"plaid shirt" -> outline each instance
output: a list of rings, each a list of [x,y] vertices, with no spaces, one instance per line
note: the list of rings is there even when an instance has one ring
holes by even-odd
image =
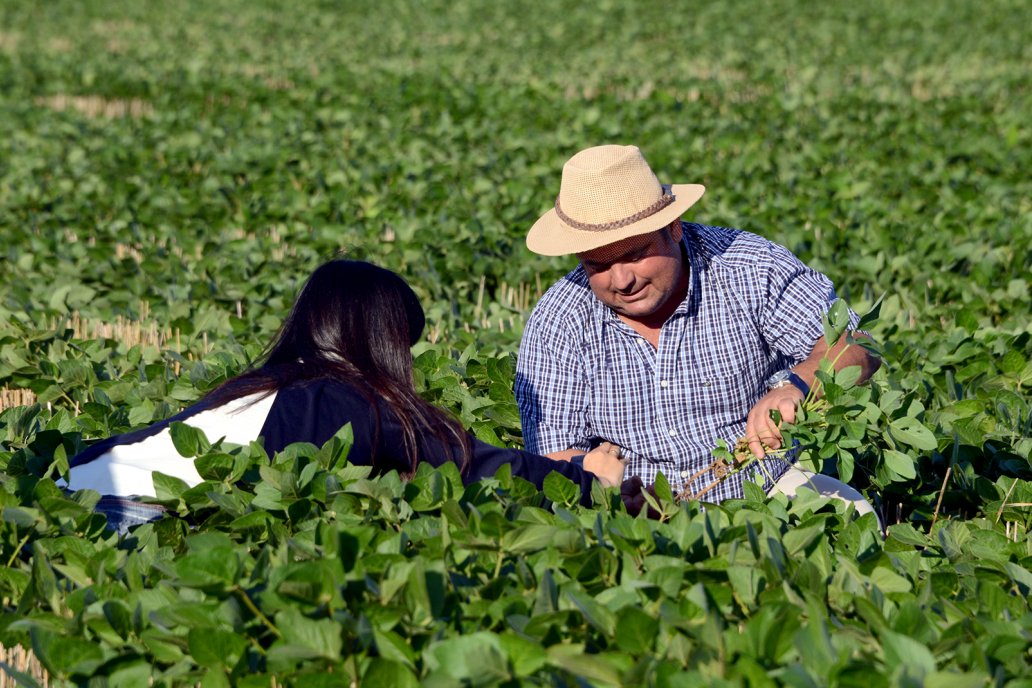
[[[604,439],[620,445],[629,459],[628,475],[638,475],[649,485],[661,471],[676,491],[685,487],[686,479],[710,464],[718,437],[732,445],[744,434],[748,411],[767,390],[764,382],[775,372],[795,365],[807,357],[823,332],[822,317],[836,297],[831,280],[803,264],[790,251],[761,237],[738,230],[684,223],[683,251],[691,273],[688,295],[661,329],[658,351],[593,295],[580,265],[547,291],[528,320],[519,351],[515,387],[527,450],[546,454],[572,448],[586,451]],[[788,468],[784,461],[771,459],[726,479],[704,497],[713,502],[743,496],[742,479],[765,475],[764,490]],[[715,477],[707,471],[689,486],[695,493],[713,482]],[[853,328],[859,318],[851,313]]]

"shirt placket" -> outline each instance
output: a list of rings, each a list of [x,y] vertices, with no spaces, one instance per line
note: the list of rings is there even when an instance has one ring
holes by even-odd
[[[667,478],[678,488],[690,474],[687,455],[688,450],[683,435],[688,429],[684,422],[685,408],[683,402],[686,392],[686,385],[691,383],[686,372],[680,369],[680,363],[688,319],[683,311],[683,306],[664,324],[660,339],[655,370],[654,389],[654,411],[655,417],[662,427],[674,455],[681,456],[676,472]]]
[[[690,437],[684,437],[685,433],[696,429],[687,406],[687,399],[691,389],[698,381],[691,367],[684,365],[684,357],[691,353],[684,350],[687,345],[687,335],[695,315],[690,305],[697,296],[701,271],[691,245],[686,239],[682,239],[683,254],[689,270],[689,287],[684,299],[663,327],[659,344],[656,385],[656,417],[663,417],[667,425],[667,434],[673,450],[678,457],[676,473],[669,477],[678,489],[682,489],[687,479],[697,469],[693,466]]]
[[[651,386],[656,371],[656,352],[645,338],[640,335],[606,308],[605,319],[611,343],[614,347],[615,359],[619,371],[618,375],[626,387],[625,392],[630,398],[647,400],[645,404],[637,404],[638,408],[637,412],[630,410],[614,413],[624,423],[631,426],[653,427],[656,417],[652,414],[655,407]],[[650,456],[652,452],[643,452],[643,456]],[[652,415],[645,419],[643,415]]]
[[[645,402],[639,406],[641,413],[633,421],[629,421],[638,426],[638,432],[649,438],[642,446],[645,450],[640,458],[654,459],[658,455],[662,455],[662,445],[667,433],[659,427],[668,427],[669,420],[663,412],[664,406],[662,397],[657,393],[656,381],[660,378],[660,364],[658,352],[645,338],[636,332],[627,324],[614,317],[613,323],[618,331],[618,336],[623,345],[624,356],[623,360],[628,367],[623,375],[632,389],[628,392]],[[654,481],[656,468],[643,465],[634,466],[638,472],[646,471],[650,482]]]

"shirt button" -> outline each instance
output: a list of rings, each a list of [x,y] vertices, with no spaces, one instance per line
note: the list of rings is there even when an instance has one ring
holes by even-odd
[[[680,477],[683,478],[687,478],[689,475],[688,471],[686,470],[684,470],[680,472]]]
[[[672,436],[672,437],[677,435],[677,430],[673,428],[672,428],[668,430],[670,436]]]
[[[668,387],[669,385],[669,381],[667,380],[663,380],[660,382],[660,386],[664,388]]]
[[[647,344],[647,341],[643,338],[639,338],[638,340],[639,344],[643,344],[641,345]]]

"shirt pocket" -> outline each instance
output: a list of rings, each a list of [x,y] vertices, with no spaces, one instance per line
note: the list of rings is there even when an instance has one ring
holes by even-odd
[[[605,347],[596,352],[591,361],[590,382],[591,390],[588,413],[590,426],[595,436],[616,442],[635,436],[653,425],[655,412],[655,355],[644,341],[637,337],[625,336],[621,334],[608,340]]]
[[[697,348],[693,353],[693,378],[687,390],[693,412],[703,417],[709,417],[713,425],[720,427],[745,420],[749,410],[762,394],[764,378],[768,366],[763,345],[753,337],[742,336],[725,340],[723,344]]]

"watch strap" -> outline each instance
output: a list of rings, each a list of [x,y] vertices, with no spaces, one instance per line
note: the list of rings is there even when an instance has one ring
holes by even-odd
[[[803,394],[804,398],[810,396],[810,386],[798,375],[794,371],[789,371],[787,379],[790,383],[800,390]]]

